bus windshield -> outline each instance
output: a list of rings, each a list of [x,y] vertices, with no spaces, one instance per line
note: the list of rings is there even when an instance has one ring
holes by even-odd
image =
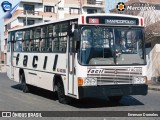
[[[79,57],[81,64],[86,65],[122,65],[133,64],[137,65],[141,64],[145,64],[144,44],[142,28],[126,27],[111,27],[93,26],[83,26],[81,30],[81,34],[80,53]]]

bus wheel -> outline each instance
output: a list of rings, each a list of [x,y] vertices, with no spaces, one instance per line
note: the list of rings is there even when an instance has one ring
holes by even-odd
[[[62,81],[58,81],[60,82],[57,82],[56,87],[57,85],[57,90],[58,98],[59,102],[63,104],[69,104],[71,102],[71,98],[69,98],[69,97],[65,95],[64,88]]]
[[[119,102],[122,98],[122,96],[110,96],[109,99],[111,102]]]
[[[25,76],[23,72],[21,75],[20,73],[20,79],[22,90],[24,93],[28,93],[29,91],[29,87],[26,83],[25,78]]]

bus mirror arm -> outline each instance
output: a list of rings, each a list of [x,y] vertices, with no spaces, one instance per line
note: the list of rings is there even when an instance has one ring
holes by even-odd
[[[79,41],[79,34],[78,29],[75,29],[74,32],[74,38],[73,36],[74,41]]]

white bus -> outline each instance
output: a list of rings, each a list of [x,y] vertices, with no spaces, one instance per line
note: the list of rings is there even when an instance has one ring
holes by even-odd
[[[35,86],[52,91],[57,92],[59,101],[61,103],[69,103],[71,98],[79,99],[89,97],[102,97],[107,96],[112,100],[119,101],[122,96],[131,95],[146,95],[148,90],[146,72],[145,44],[144,35],[144,27],[143,18],[135,16],[110,14],[87,14],[77,16],[77,17],[60,20],[34,25],[12,30],[9,31],[7,61],[7,74],[9,78],[21,83],[23,92],[27,92],[30,90],[30,86]]]

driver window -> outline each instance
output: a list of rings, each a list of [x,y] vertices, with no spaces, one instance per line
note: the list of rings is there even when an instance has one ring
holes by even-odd
[[[83,40],[82,45],[82,50],[88,48],[92,47],[91,46],[92,37],[91,33],[91,29],[87,29],[83,31],[82,36]]]
[[[127,34],[127,46],[129,47],[133,47],[135,45],[136,41],[136,35],[135,31],[128,31]]]

